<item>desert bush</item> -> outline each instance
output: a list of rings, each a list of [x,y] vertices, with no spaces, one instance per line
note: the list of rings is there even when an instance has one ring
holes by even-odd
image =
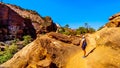
[[[76,35],[76,33],[73,29],[69,28],[69,25],[67,23],[64,27],[60,27],[57,32],[62,34],[69,35]]]
[[[17,52],[17,45],[13,44],[10,46],[8,46],[10,47],[6,50],[13,54]]]
[[[96,31],[94,28],[90,27],[91,28],[80,27],[77,29],[76,30],[77,35],[82,34],[88,33],[92,33]]]
[[[88,32],[89,30],[89,33],[92,33],[96,31],[94,28],[89,28]]]
[[[79,34],[77,35],[87,33],[87,29],[84,27],[78,27],[80,28],[76,29],[76,33]]]
[[[62,27],[61,26],[58,30],[58,33],[62,33],[65,32],[64,28]]]
[[[0,64],[4,63],[5,62],[11,58],[13,57],[11,56],[15,55],[13,54],[17,52],[17,45],[12,44],[11,46],[6,46],[5,51],[1,51],[0,54]]]
[[[14,55],[9,52],[10,51],[6,51],[1,55],[0,56],[0,64],[1,64],[5,62],[10,59],[10,58]]]
[[[64,30],[63,34],[68,35],[72,34],[71,33],[70,29],[68,28],[64,28],[65,32]]]
[[[24,46],[28,44],[32,41],[32,39],[30,35],[25,35],[27,36],[23,36],[24,41],[23,39],[24,43],[23,44]]]
[[[17,45],[15,44],[21,40],[18,39],[14,39],[13,41],[12,39],[12,44],[15,45]]]

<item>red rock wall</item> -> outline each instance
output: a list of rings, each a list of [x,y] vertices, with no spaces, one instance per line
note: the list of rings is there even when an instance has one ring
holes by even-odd
[[[0,3],[0,38],[1,36],[0,41],[9,40],[16,38],[20,38],[21,39],[23,35],[31,35],[36,33],[34,29],[35,28],[30,26],[32,26],[31,22],[32,23],[31,21],[27,22],[30,24],[26,24],[25,21],[27,21],[14,11],[5,5]],[[27,33],[28,32],[24,32],[26,27],[28,27],[28,30],[25,30],[29,32]],[[30,31],[30,29],[33,29],[33,31]]]

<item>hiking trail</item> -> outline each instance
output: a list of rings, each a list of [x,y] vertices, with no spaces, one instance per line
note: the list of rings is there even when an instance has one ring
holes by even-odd
[[[83,52],[80,48],[80,51],[72,57],[70,58],[66,66],[66,68],[88,68],[87,60],[88,62],[87,58],[90,54],[91,53],[95,50],[96,46],[96,42],[93,37],[92,39],[92,36],[88,36],[87,39],[88,43],[87,41],[88,44],[86,48],[86,51],[87,57],[83,58]]]
[[[86,51],[87,57],[83,58],[82,55],[83,57],[83,51],[81,50],[77,53],[71,57],[69,59],[67,65],[66,63],[66,68],[120,68],[120,64],[119,60],[120,62],[119,56],[120,58],[120,51],[117,51],[111,48],[112,47],[103,46],[105,45],[101,46],[97,46],[94,36],[91,35],[87,37],[88,41],[88,46],[87,44]]]

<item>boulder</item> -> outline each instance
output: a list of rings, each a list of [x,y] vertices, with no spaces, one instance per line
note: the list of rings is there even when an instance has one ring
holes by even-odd
[[[37,37],[38,38],[31,43],[27,45],[13,56],[11,59],[4,63],[0,65],[0,68],[65,68],[65,66],[67,62],[67,61],[72,54],[74,54],[74,52],[78,52],[79,50],[80,49],[76,46],[62,42],[61,42],[58,40],[52,39],[54,38],[49,38],[48,36],[44,35],[43,36]],[[59,48],[57,44],[61,45],[59,46]]]
[[[79,46],[80,45],[81,37],[77,36],[72,36],[70,37],[72,41],[72,44]]]
[[[54,38],[63,42],[70,43],[71,43],[71,39],[66,35],[61,34],[59,33],[51,32],[47,34],[49,35],[47,36]]]

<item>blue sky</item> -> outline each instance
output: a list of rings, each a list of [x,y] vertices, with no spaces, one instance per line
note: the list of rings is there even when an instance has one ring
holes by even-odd
[[[52,17],[53,21],[56,23],[58,23],[63,26],[67,24],[72,28],[78,28],[80,26],[84,26],[84,23],[87,23],[92,27],[96,29],[97,29],[101,26],[108,22],[109,17],[119,12],[120,12],[120,0],[3,0],[3,2],[17,5],[22,7],[26,9],[29,9],[37,11],[41,16],[48,16]]]

